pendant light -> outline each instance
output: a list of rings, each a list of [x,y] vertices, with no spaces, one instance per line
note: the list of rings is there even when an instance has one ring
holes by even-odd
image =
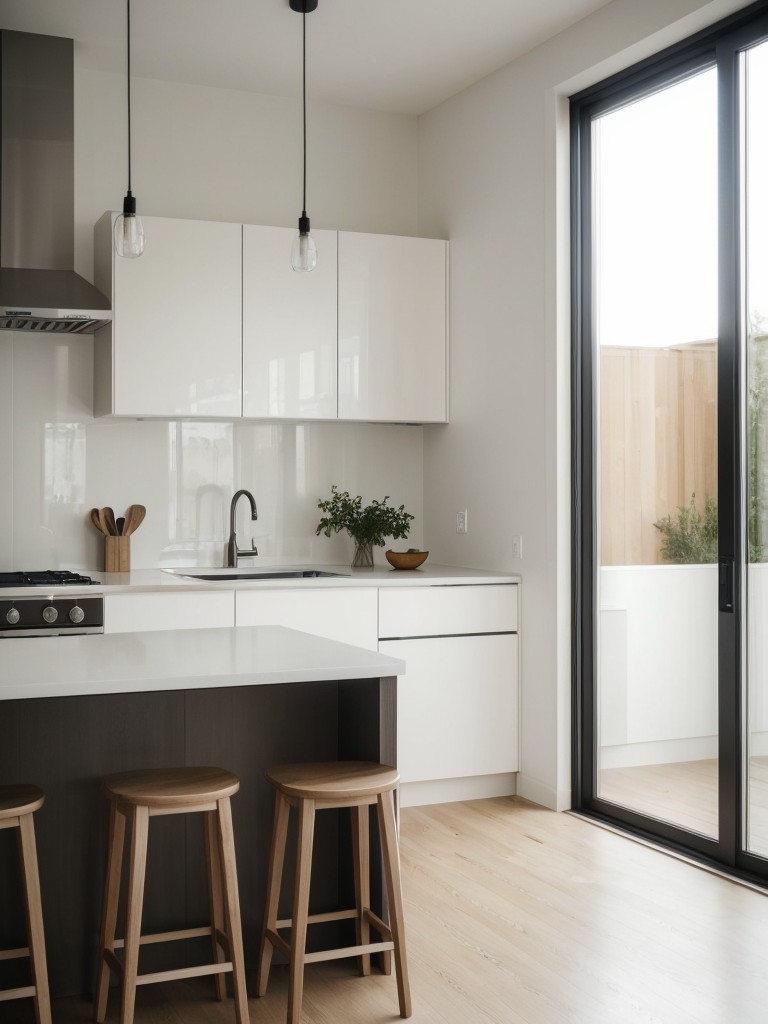
[[[131,67],[130,12],[131,0],[126,0],[127,10],[127,98],[128,128],[128,189],[123,201],[123,212],[116,219],[114,229],[114,242],[117,255],[124,258],[138,258],[144,250],[144,231],[142,222],[136,212],[136,200],[131,191]]]
[[[298,234],[294,240],[291,252],[291,262],[293,270],[299,272],[308,272],[315,269],[317,261],[317,252],[315,243],[310,233],[310,220],[306,212],[306,55],[306,15],[317,8],[318,0],[289,0],[291,9],[302,14],[302,98],[303,120],[303,193],[302,212],[298,222]]]

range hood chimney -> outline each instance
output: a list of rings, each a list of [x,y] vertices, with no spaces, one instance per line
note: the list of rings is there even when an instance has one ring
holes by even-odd
[[[92,332],[112,320],[110,303],[96,288],[74,271],[74,152],[73,43],[71,39],[2,30],[0,34],[0,329],[73,333]]]

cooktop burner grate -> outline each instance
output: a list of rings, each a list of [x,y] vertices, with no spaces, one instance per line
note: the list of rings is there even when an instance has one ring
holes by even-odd
[[[84,586],[97,584],[100,582],[87,576],[65,570],[44,570],[37,571],[0,572],[0,587],[66,586],[70,585],[77,586]]]

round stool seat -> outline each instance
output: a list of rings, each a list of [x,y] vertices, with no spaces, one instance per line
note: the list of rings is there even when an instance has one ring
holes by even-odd
[[[33,785],[9,785],[0,787],[0,820],[35,812],[42,807],[44,800],[44,794],[41,789]]]
[[[169,769],[152,769],[123,772],[107,776],[102,783],[103,792],[109,797],[129,804],[157,808],[173,806],[178,807],[223,799],[235,794],[239,789],[240,783],[238,777],[229,771],[215,767],[182,767]]]
[[[297,799],[329,800],[367,798],[394,789],[399,782],[399,772],[394,768],[376,762],[330,762],[283,765],[271,768],[266,772],[266,779],[287,796]]]

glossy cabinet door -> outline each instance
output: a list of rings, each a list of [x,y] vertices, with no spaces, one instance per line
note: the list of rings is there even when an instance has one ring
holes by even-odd
[[[481,776],[501,778],[519,770],[519,586],[515,584],[381,588],[379,596],[379,651],[406,661],[406,673],[398,681],[398,764],[404,784],[476,778]],[[444,791],[435,799],[456,799]]]
[[[403,783],[516,772],[519,768],[518,731],[518,638],[516,634],[456,636],[380,641],[379,652],[406,660],[406,674],[398,678],[398,765]]]
[[[95,340],[95,410],[97,415],[229,417],[241,416],[241,267],[242,225],[236,224],[143,216],[146,240],[144,253],[137,260],[115,257],[112,241],[113,214],[105,214],[95,227],[95,277],[101,289],[113,296],[113,324],[98,331]]]
[[[245,225],[243,229],[243,416],[248,417],[303,419],[335,419],[337,414],[337,232],[320,230],[311,232],[318,248],[317,268],[311,273],[295,273],[291,267],[290,256],[296,229]]]
[[[394,422],[445,422],[447,418],[447,242],[435,239],[339,232],[339,419]]]

